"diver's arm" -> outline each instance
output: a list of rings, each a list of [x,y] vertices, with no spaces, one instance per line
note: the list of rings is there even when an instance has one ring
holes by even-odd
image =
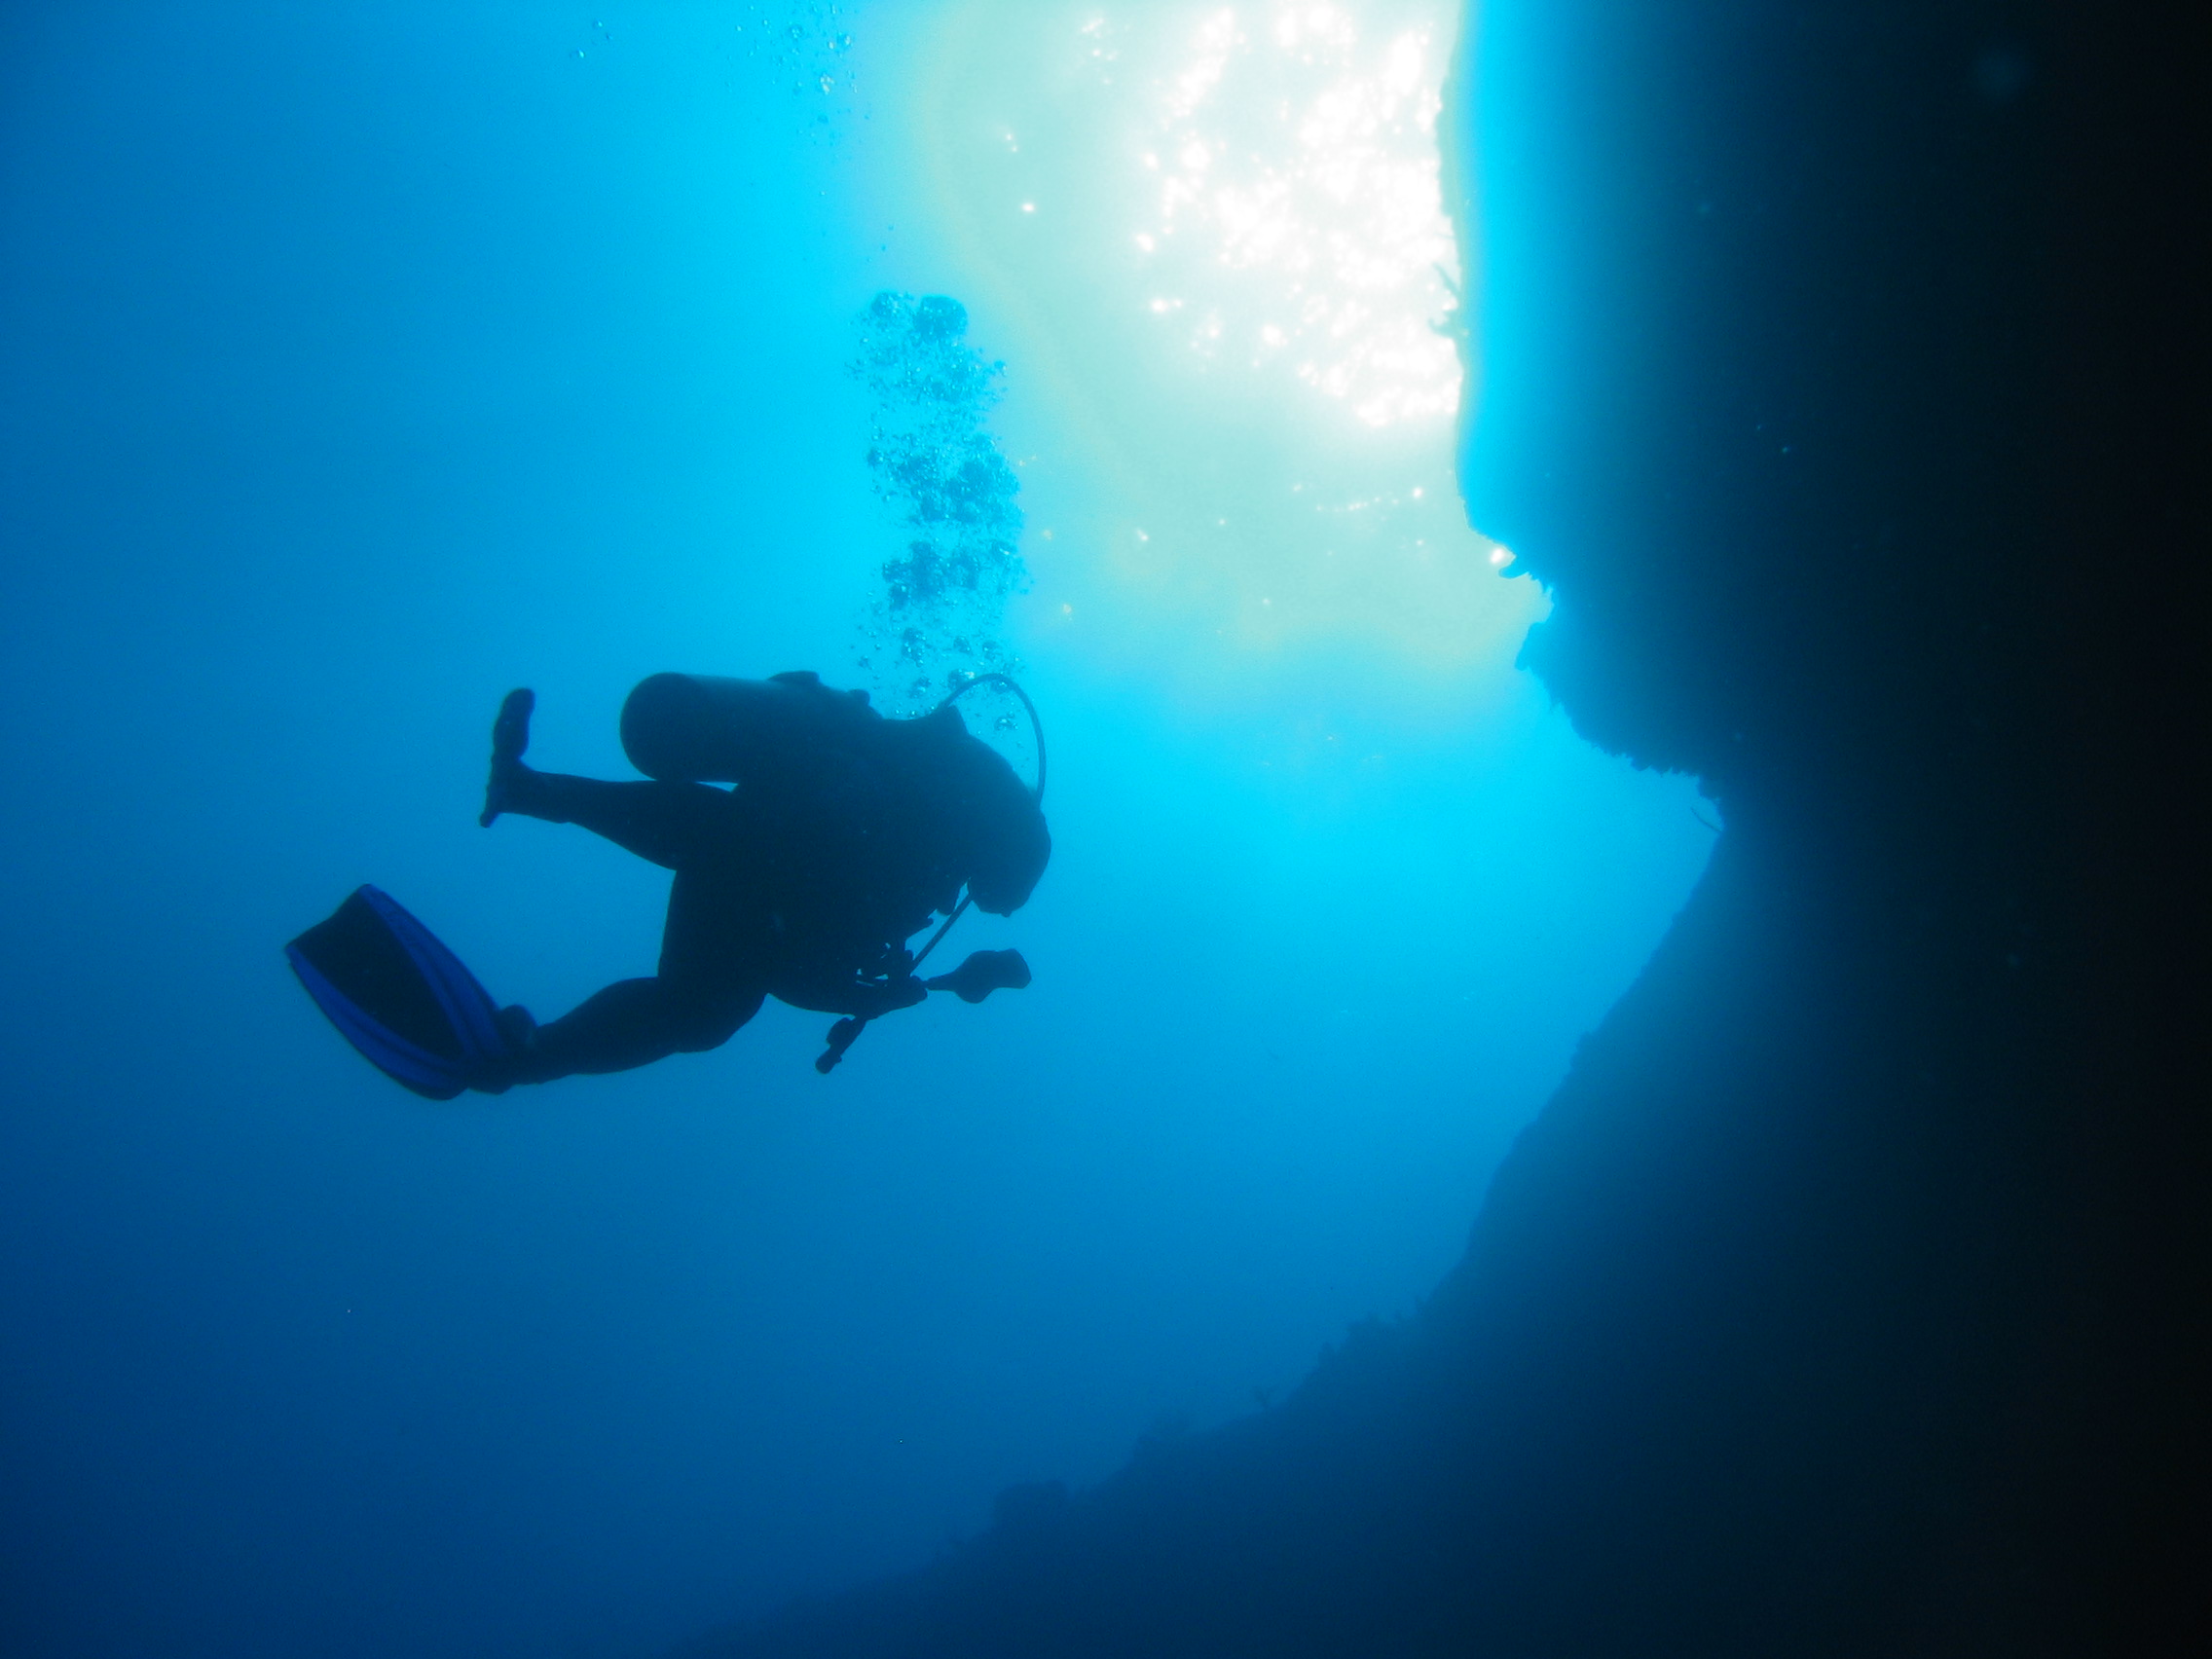
[[[908,975],[883,980],[856,980],[846,989],[850,999],[834,1012],[849,1014],[866,1019],[874,1019],[890,1013],[919,1005],[929,994],[927,986],[916,976]]]
[[[868,1021],[899,1010],[918,1005],[928,997],[928,986],[911,973],[894,977],[869,979],[856,976],[798,979],[780,976],[769,989],[780,1001],[806,1011],[843,1014]]]

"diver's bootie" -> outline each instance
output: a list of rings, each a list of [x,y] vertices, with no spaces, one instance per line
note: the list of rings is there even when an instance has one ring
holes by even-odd
[[[484,1055],[468,1063],[463,1075],[466,1088],[494,1094],[504,1093],[517,1083],[531,1081],[532,1061],[537,1023],[528,1010],[516,1004],[497,1011],[492,1020],[506,1045],[504,1053]]]
[[[528,688],[517,688],[506,695],[493,727],[492,756],[484,807],[478,822],[487,829],[513,804],[513,796],[527,768],[521,762],[530,741],[530,721],[535,706],[535,693]]]

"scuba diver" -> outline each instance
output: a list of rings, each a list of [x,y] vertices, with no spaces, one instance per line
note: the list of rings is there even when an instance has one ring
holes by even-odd
[[[920,719],[885,719],[862,691],[836,691],[806,671],[756,681],[660,673],[639,683],[621,711],[622,747],[645,780],[614,782],[539,771],[526,764],[534,693],[511,691],[495,722],[483,826],[511,815],[579,826],[674,873],[657,974],[610,984],[563,1016],[540,1026],[522,1007],[499,1008],[450,951],[388,896],[365,886],[286,948],[303,984],[342,1034],[391,1078],[432,1099],[642,1066],[670,1054],[719,1048],[772,996],[800,1009],[842,1014],[816,1068],[827,1074],[868,1021],[948,989],[970,1002],[1030,982],[1018,951],[977,951],[953,973],[923,980],[914,970],[969,904],[1008,916],[1027,901],[1051,856],[1042,806],[1043,741],[1034,792],[994,750],[968,733],[955,700],[984,680],[1004,682],[1036,718],[1025,694],[1003,676],[978,676]],[[947,918],[918,956],[905,943],[938,913]]]

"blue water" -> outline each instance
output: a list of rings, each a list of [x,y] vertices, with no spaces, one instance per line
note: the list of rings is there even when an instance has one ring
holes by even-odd
[[[0,78],[0,841],[7,900],[0,1079],[0,1650],[18,1655],[627,1655],[806,1592],[906,1567],[981,1524],[1011,1482],[1102,1479],[1145,1431],[1261,1410],[1356,1319],[1408,1311],[1456,1257],[1493,1162],[1660,936],[1710,844],[1685,783],[1637,774],[1584,747],[1509,659],[1399,663],[1370,636],[1252,649],[1038,532],[1111,509],[994,284],[888,169],[913,8],[76,5],[13,8]],[[1049,722],[1055,860],[1032,905],[1010,921],[963,922],[960,945],[1019,944],[1035,987],[884,1021],[830,1080],[809,1068],[828,1020],[773,1006],[719,1053],[435,1109],[398,1092],[345,1049],[290,981],[278,947],[364,878],[401,896],[500,994],[547,1015],[653,960],[666,876],[571,829],[475,822],[490,716],[510,685],[536,688],[541,764],[623,777],[613,715],[630,683],[659,669],[756,675],[805,665],[847,684],[903,533],[864,459],[881,412],[857,359],[863,311],[880,291],[964,296],[972,345],[1005,368],[987,428],[1023,475],[1025,586],[995,619]]]

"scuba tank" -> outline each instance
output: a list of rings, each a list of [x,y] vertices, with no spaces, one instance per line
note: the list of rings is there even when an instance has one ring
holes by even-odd
[[[885,723],[863,691],[840,692],[823,684],[813,671],[793,671],[758,680],[661,673],[641,681],[626,700],[619,723],[624,752],[637,770],[657,781],[736,784],[770,773],[793,771],[829,750],[866,745]]]

